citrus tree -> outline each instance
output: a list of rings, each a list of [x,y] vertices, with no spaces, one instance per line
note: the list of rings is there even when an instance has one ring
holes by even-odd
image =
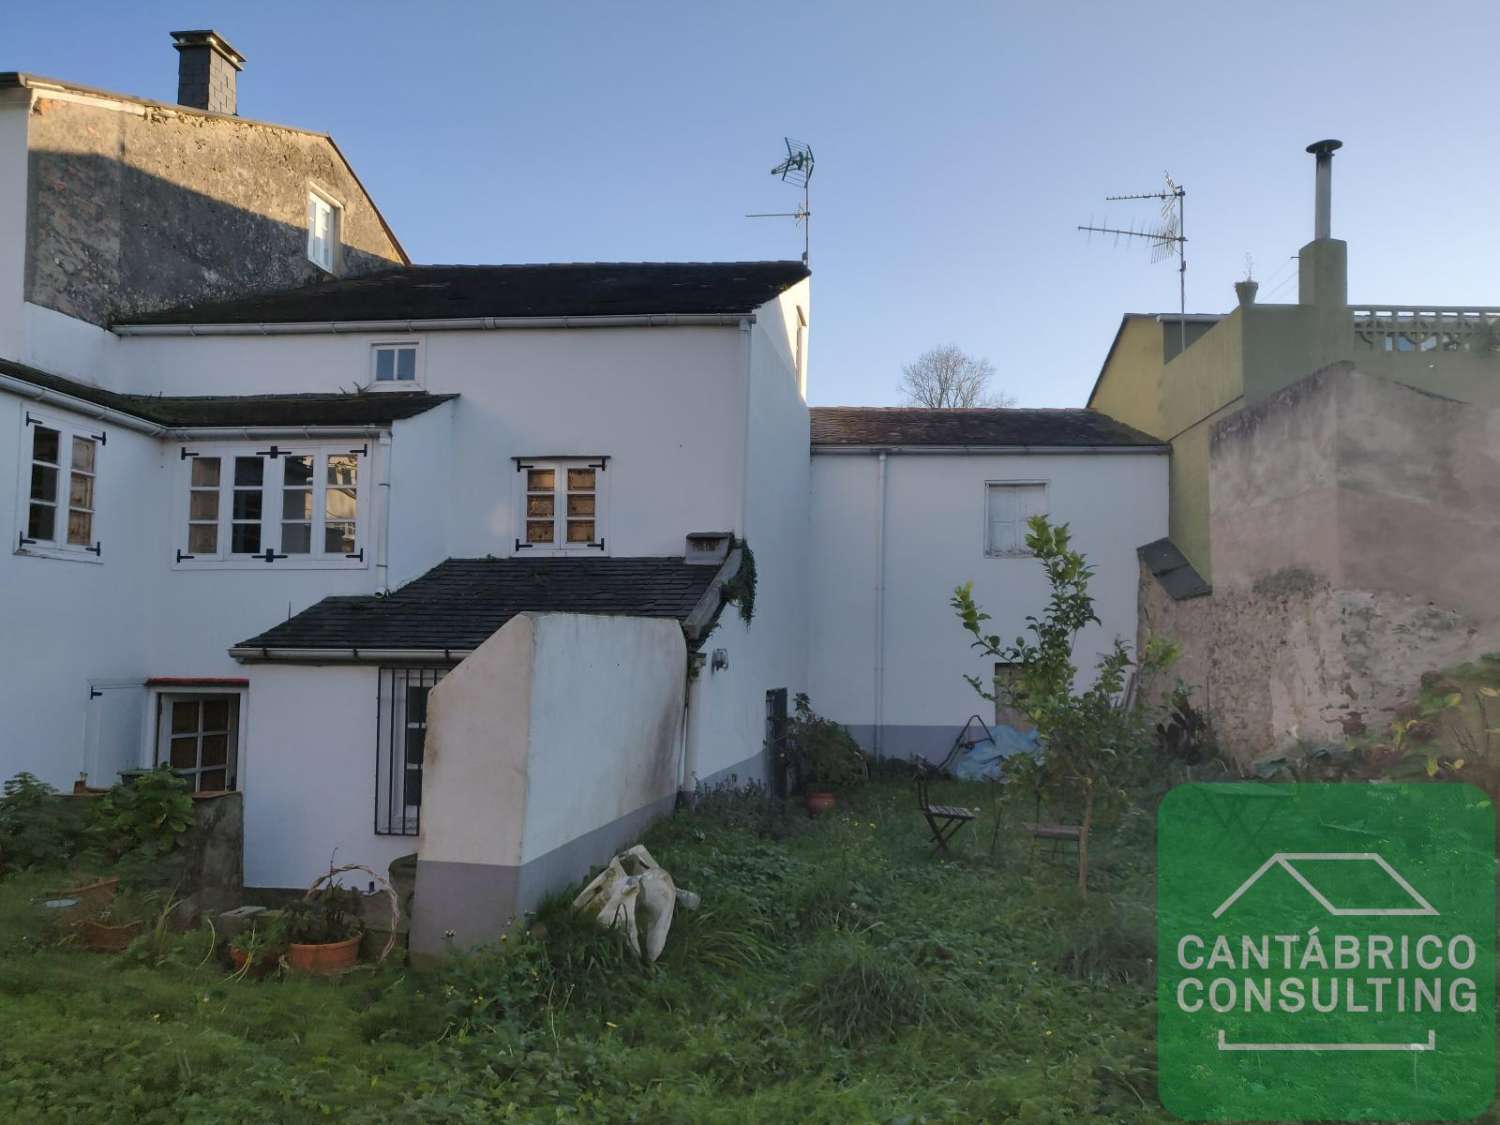
[[[977,676],[964,677],[983,698],[1013,708],[1035,724],[1042,749],[1030,779],[1045,796],[1074,800],[1080,809],[1081,827],[1078,854],[1078,888],[1087,895],[1089,833],[1101,805],[1123,797],[1125,781],[1140,767],[1149,746],[1151,728],[1141,706],[1125,701],[1127,680],[1132,668],[1141,676],[1165,667],[1176,655],[1170,644],[1150,642],[1138,660],[1120,638],[1099,661],[1091,683],[1080,689],[1073,651],[1077,635],[1086,625],[1099,623],[1088,587],[1095,571],[1072,545],[1069,527],[1038,516],[1029,519],[1026,545],[1046,573],[1051,595],[1041,615],[1027,616],[1025,632],[1010,644],[984,628],[991,617],[974,602],[971,582],[957,588],[950,602],[980,656],[1011,666],[1009,676],[986,683]]]

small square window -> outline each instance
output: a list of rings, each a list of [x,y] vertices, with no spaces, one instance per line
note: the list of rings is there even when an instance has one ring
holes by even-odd
[[[1019,483],[987,483],[986,490],[986,555],[993,557],[1022,557],[1031,555],[1025,543],[1028,530],[1027,521],[1035,516],[1048,514],[1046,484],[1033,482]]]
[[[517,538],[517,548],[551,548],[557,550],[604,550],[599,523],[603,503],[600,492],[602,463],[590,463],[581,458],[573,462],[523,463],[520,467],[523,472],[522,519]]]
[[[417,380],[417,344],[400,344],[396,345],[372,345],[373,382],[377,384],[414,384]]]

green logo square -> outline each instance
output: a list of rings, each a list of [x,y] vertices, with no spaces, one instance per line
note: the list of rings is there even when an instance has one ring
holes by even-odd
[[[1495,1081],[1495,820],[1490,798],[1470,785],[1434,784],[1196,784],[1177,787],[1163,800],[1158,813],[1158,968],[1159,1093],[1166,1108],[1190,1120],[1449,1120],[1475,1117],[1492,1102]]]

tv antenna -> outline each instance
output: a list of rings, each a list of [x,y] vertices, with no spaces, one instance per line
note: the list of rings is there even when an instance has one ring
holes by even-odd
[[[1161,191],[1107,196],[1106,201],[1158,200],[1160,204],[1160,223],[1154,227],[1142,228],[1133,225],[1128,229],[1089,224],[1077,226],[1080,231],[1113,235],[1117,244],[1120,238],[1146,239],[1151,243],[1151,263],[1170,259],[1175,251],[1178,261],[1180,350],[1186,350],[1185,303],[1185,255],[1184,210],[1185,188],[1164,173],[1165,188]]]
[[[788,137],[784,139],[788,155],[771,170],[771,174],[786,182],[802,188],[803,198],[797,209],[791,212],[765,213],[750,213],[745,217],[792,217],[804,230],[804,251],[802,257],[804,265],[809,264],[810,241],[810,182],[814,168],[814,157],[811,146]]]

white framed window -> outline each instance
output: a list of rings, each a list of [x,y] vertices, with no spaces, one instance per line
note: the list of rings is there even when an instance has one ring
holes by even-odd
[[[307,246],[307,256],[311,262],[329,273],[334,272],[339,244],[341,209],[339,205],[327,196],[316,190],[309,190],[307,204],[308,237]]]
[[[604,551],[606,544],[603,528],[605,479],[608,459],[603,457],[537,459],[517,458],[516,462],[520,483],[519,510],[521,515],[515,550],[548,553],[580,551]]]
[[[1028,481],[1012,482],[986,482],[986,555],[992,557],[1029,557],[1031,553],[1026,546],[1027,522],[1031,517],[1048,514],[1047,486],[1045,482]]]
[[[179,451],[182,468],[179,494],[185,501],[176,518],[181,531],[175,557],[176,566],[277,564],[283,566],[364,566],[363,526],[367,519],[361,501],[369,446],[327,443],[283,448],[273,443],[262,447],[235,445],[185,445]]]
[[[419,345],[415,342],[377,343],[371,345],[370,366],[370,386],[376,389],[412,389],[421,383],[419,367]]]
[[[102,546],[96,536],[96,487],[102,449],[107,443],[107,432],[57,416],[37,412],[28,408],[23,411],[20,447],[17,553],[97,562],[102,560]]]
[[[157,694],[157,735],[155,764],[168,766],[188,781],[194,793],[237,789],[239,716],[240,695],[198,692],[168,693]]]

